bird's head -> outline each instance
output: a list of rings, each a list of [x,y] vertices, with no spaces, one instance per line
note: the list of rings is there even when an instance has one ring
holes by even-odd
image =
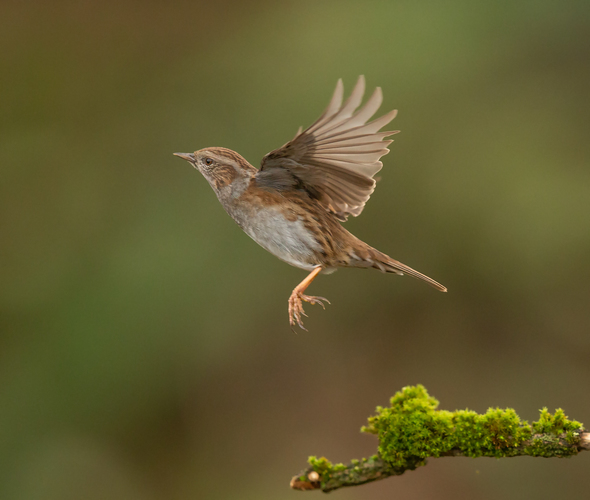
[[[174,153],[174,155],[186,160],[199,170],[219,196],[224,191],[231,191],[236,182],[251,178],[258,171],[254,167],[247,162],[241,155],[227,148],[214,147],[199,150],[192,153]],[[239,182],[236,184],[243,184],[243,182]]]

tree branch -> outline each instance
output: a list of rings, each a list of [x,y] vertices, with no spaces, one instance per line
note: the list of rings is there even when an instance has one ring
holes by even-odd
[[[359,485],[397,475],[426,464],[426,458],[458,456],[480,457],[485,456],[498,458],[519,456],[556,457],[570,457],[584,450],[590,450],[590,435],[579,422],[567,420],[562,410],[558,410],[552,415],[545,409],[541,410],[540,419],[532,424],[521,420],[513,410],[490,409],[484,416],[468,410],[452,412],[437,410],[438,401],[430,397],[422,386],[404,388],[391,399],[391,408],[377,408],[378,415],[369,419],[369,424],[363,431],[377,434],[380,440],[378,454],[366,459],[354,460],[348,465],[331,463],[325,458],[309,457],[310,466],[292,479],[290,485],[293,490],[320,490],[327,492],[343,487]]]
[[[331,470],[326,481],[322,483],[320,474],[316,469],[317,465],[308,467],[292,478],[290,485],[292,489],[305,491],[309,490],[320,489],[326,493],[343,487],[359,485],[403,474],[406,470],[414,470],[420,465],[425,465],[426,461],[418,459],[417,463],[395,468],[376,455],[370,458],[352,462],[340,470]],[[525,442],[513,456],[524,456],[531,455],[525,450],[534,443],[544,442],[551,443],[547,451],[554,454],[548,456],[561,457],[574,455],[581,451],[590,450],[590,432],[580,432],[578,444],[569,444],[563,435],[559,437],[559,447],[555,449],[555,436],[546,434],[535,434],[531,440]],[[444,457],[459,456],[466,456],[460,449],[453,449],[443,455]]]

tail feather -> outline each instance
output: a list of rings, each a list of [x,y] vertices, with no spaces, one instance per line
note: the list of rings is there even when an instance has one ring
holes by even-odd
[[[447,292],[447,288],[441,284],[429,277],[398,261],[374,249],[370,249],[373,250],[371,257],[372,265],[373,268],[378,269],[383,272],[395,273],[399,275],[405,274],[424,281],[441,292]]]

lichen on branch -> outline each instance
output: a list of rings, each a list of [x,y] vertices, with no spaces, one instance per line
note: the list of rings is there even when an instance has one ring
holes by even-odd
[[[538,420],[530,424],[519,417],[513,409],[490,408],[484,415],[470,410],[459,410],[452,412],[438,409],[439,402],[428,394],[422,385],[405,387],[392,397],[388,408],[377,407],[377,414],[369,419],[368,425],[362,428],[363,432],[375,434],[379,439],[378,454],[368,459],[356,460],[348,465],[331,463],[325,458],[309,457],[310,467],[291,480],[291,487],[299,490],[318,489],[329,491],[342,487],[362,484],[402,473],[426,464],[426,459],[447,456],[489,457],[504,458],[524,455],[546,457],[570,457],[585,449],[590,449],[590,433],[586,433],[581,423],[567,418],[562,409],[557,409],[552,415],[546,408],[542,409]]]

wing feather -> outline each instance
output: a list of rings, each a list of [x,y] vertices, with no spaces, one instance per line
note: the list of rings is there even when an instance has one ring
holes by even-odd
[[[383,138],[399,133],[399,131],[388,131],[386,132],[381,132],[377,134],[373,134],[359,135],[351,137],[346,137],[339,139],[332,139],[334,138],[320,140],[316,141],[316,147],[327,145],[345,145],[341,143],[346,143],[346,145],[353,144],[364,144],[370,142],[375,142],[380,141],[384,143]],[[389,142],[393,142],[391,139]]]
[[[388,146],[393,140],[385,139],[399,131],[381,132],[378,131],[395,118],[397,111],[392,111],[368,123],[382,103],[383,97],[380,87],[376,89],[364,105],[359,110],[365,90],[365,78],[360,76],[351,94],[343,104],[343,83],[339,79],[329,104],[318,120],[305,130],[300,129],[292,140],[263,158],[261,168],[256,176],[257,182],[262,186],[276,189],[292,187],[293,183],[287,181],[287,171],[298,179],[298,185],[302,185],[327,209],[344,221],[348,215],[359,216],[375,187],[374,175],[382,168],[381,157],[389,152]]]

